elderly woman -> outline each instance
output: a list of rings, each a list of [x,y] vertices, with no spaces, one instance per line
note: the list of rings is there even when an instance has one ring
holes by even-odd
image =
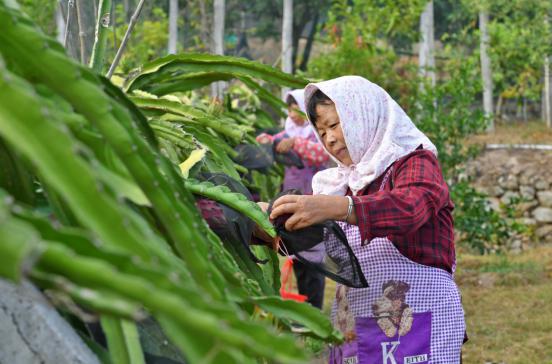
[[[275,220],[280,215],[291,214],[285,225],[287,230],[296,230],[328,220],[338,220],[358,260],[368,283],[369,288],[351,288],[338,284],[332,314],[333,324],[344,333],[347,342],[331,350],[330,363],[460,363],[465,329],[464,315],[457,286],[454,282],[455,254],[452,213],[453,205],[436,156],[436,148],[426,136],[418,130],[402,109],[382,88],[359,76],[347,76],[309,85],[304,89],[307,115],[326,151],[338,166],[319,172],[313,178],[313,195],[286,195],[275,201],[270,217]]]

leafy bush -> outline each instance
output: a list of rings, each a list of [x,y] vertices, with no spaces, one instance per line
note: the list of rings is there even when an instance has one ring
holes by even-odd
[[[486,130],[487,121],[478,103],[480,92],[480,84],[476,57],[462,57],[452,57],[448,63],[444,64],[446,79],[440,80],[434,88],[426,85],[415,100],[410,101],[417,105],[411,114],[417,125],[435,144],[439,152],[439,160],[446,178],[450,186],[451,197],[455,204],[454,216],[456,229],[460,232],[460,242],[480,253],[501,251],[513,235],[527,232],[525,227],[514,220],[516,200],[510,205],[503,207],[501,214],[489,207],[488,196],[475,190],[469,183],[470,177],[465,174],[465,163],[479,152],[476,146],[466,146],[466,140],[469,136]]]
[[[512,201],[510,204],[501,206],[501,211],[496,211],[491,208],[488,200],[488,196],[475,190],[467,181],[462,181],[451,186],[451,196],[455,204],[455,227],[460,233],[460,242],[464,245],[473,250],[482,254],[492,252],[501,252],[505,250],[505,244],[512,236],[521,234],[525,235],[529,233],[527,226],[516,221],[515,207],[518,201]]]
[[[125,74],[131,70],[154,59],[166,54],[167,50],[168,35],[167,31],[168,27],[168,16],[162,8],[155,7],[151,10],[151,14],[142,14],[141,19],[136,25],[129,40],[125,52],[116,71]],[[115,17],[114,21],[115,33],[108,43],[108,54],[114,55],[119,45],[125,34],[128,24],[123,4],[117,4],[115,7]]]
[[[467,147],[465,141],[468,136],[484,131],[487,124],[483,113],[478,104],[479,94],[481,89],[477,71],[477,60],[473,57],[467,57],[463,59],[452,59],[444,65],[443,76],[433,88],[430,84],[425,84],[418,94],[409,100],[410,104],[414,106],[409,114],[418,126],[432,141],[436,146],[439,152],[439,159],[445,176],[448,182],[453,184],[457,182],[463,169],[462,165],[467,159],[476,155],[477,151],[475,147]]]
[[[385,47],[369,47],[358,43],[347,34],[335,49],[312,60],[309,64],[308,74],[312,77],[323,79],[329,79],[345,75],[356,75],[364,77],[381,86],[389,92],[401,105],[405,105],[405,109],[409,110],[408,103],[413,95],[417,94],[418,90],[417,80],[417,65],[407,59],[397,56],[392,49]]]
[[[417,72],[417,64],[409,58],[399,56],[393,46],[398,39],[404,42],[415,38],[418,34],[414,30],[421,12],[423,1],[403,1],[385,2],[374,0],[356,0],[352,2],[344,0],[334,2],[326,26],[327,36],[321,40],[331,46],[331,50],[313,59],[309,64],[308,73],[311,77],[325,79],[335,78],[344,75],[358,75],[366,78],[386,89],[405,109],[409,110],[409,101],[418,91]]]

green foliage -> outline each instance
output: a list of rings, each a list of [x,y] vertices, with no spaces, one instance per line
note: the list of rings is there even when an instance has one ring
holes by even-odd
[[[370,47],[377,47],[377,41],[381,39],[388,40],[394,37],[405,37],[412,40],[416,38],[417,34],[416,30],[420,15],[426,3],[426,0],[401,0],[397,1],[377,0],[341,0],[334,2],[330,12],[327,26],[330,31],[330,37],[334,43],[339,43],[340,38],[347,36],[347,33],[353,33],[353,35],[363,37],[359,41],[365,43]]]
[[[252,315],[262,305],[276,317],[291,306],[269,296],[257,304],[254,297],[273,295],[277,258],[274,253],[263,250],[273,263],[262,269],[241,252],[229,251],[201,218],[190,190],[218,199],[248,214],[268,229],[270,225],[265,215],[250,202],[216,187],[194,184],[187,188],[186,181],[177,168],[177,164],[198,149],[210,148],[214,161],[237,174],[239,168],[220,154],[232,155],[228,141],[238,143],[250,140],[258,112],[249,117],[217,105],[185,105],[183,94],[162,99],[133,95],[134,100],[144,103],[137,106],[117,87],[66,56],[62,47],[42,34],[20,13],[8,7],[0,0],[0,22],[4,24],[0,36],[0,92],[7,97],[0,98],[0,136],[3,140],[0,161],[11,175],[0,180],[15,196],[0,197],[0,224],[3,276],[16,280],[24,276],[43,288],[47,288],[103,316],[108,335],[110,354],[115,361],[140,362],[141,352],[134,323],[120,320],[136,319],[145,311],[158,322],[167,336],[184,354],[190,363],[216,362],[248,363],[258,359],[284,363],[298,363],[307,361],[305,352],[298,347],[285,324],[275,331],[274,323]],[[327,319],[317,317],[314,308],[304,304],[291,315],[312,329],[311,334],[326,341],[341,341],[341,335],[333,331]],[[244,77],[268,76],[275,82],[300,83],[304,81],[263,66],[249,63],[241,71]],[[13,198],[27,195],[15,187],[19,178],[24,181],[30,179],[40,186],[40,199],[24,198],[30,205],[24,206]],[[229,58],[211,60],[212,66],[225,67],[237,60]],[[175,129],[171,125],[170,115],[187,119]],[[171,148],[172,161],[163,154],[162,148]],[[33,204],[35,200],[48,204],[46,208]],[[35,214],[39,209],[48,211],[48,216]],[[218,166],[206,163],[202,168],[210,169]]]
[[[140,20],[136,24],[128,43],[124,54],[117,68],[116,73],[126,74],[131,70],[156,58],[167,53],[168,31],[168,17],[165,11],[159,7],[153,7],[150,13],[142,14]],[[107,54],[114,56],[125,34],[128,24],[123,6],[120,3],[115,6],[115,13],[114,26],[115,32],[112,36],[111,42],[108,40],[108,45]]]
[[[20,4],[22,11],[26,13],[45,33],[52,36],[56,35],[55,12],[59,2],[56,0],[19,0],[18,3]]]
[[[333,46],[332,50],[312,60],[309,65],[308,74],[315,78],[327,79],[349,74],[362,76],[383,87],[408,110],[408,102],[417,92],[417,65],[411,61],[398,55],[391,44],[397,39],[412,41],[417,35],[416,27],[425,1],[398,1],[358,0],[351,2],[342,0],[334,3],[330,11],[326,28],[328,36],[324,40]]]
[[[227,186],[216,186],[207,181],[201,182],[191,179],[186,179],[186,186],[192,193],[206,197],[212,200],[221,202],[248,217],[265,230],[272,237],[276,236],[276,233],[272,225],[266,217],[266,213],[263,212],[258,205],[251,201],[241,194],[232,192]]]
[[[451,60],[446,66],[447,79],[439,81],[434,89],[427,85],[415,101],[418,105],[411,114],[419,127],[435,144],[439,152],[439,159],[444,175],[450,186],[451,197],[455,204],[454,216],[455,220],[455,228],[461,232],[461,243],[481,253],[500,251],[512,235],[526,232],[525,226],[516,222],[513,215],[515,210],[513,206],[505,206],[501,213],[490,208],[486,195],[478,192],[469,184],[469,178],[465,174],[465,162],[479,153],[476,146],[467,147],[465,143],[467,137],[485,130],[487,122],[480,108],[473,105],[480,92],[480,82],[476,67],[477,60],[474,56],[461,59]]]
[[[495,93],[505,98],[513,98],[524,97],[534,100],[540,99],[540,92],[542,88],[540,81],[544,57],[552,53],[552,28],[550,22],[546,20],[552,10],[552,3],[547,0],[463,0],[464,12],[476,19],[479,9],[487,9],[490,16],[489,28],[490,42],[489,54],[492,62]],[[477,29],[477,22],[467,25]],[[480,33],[476,31],[472,35],[478,38]]]
[[[503,207],[503,213],[493,210],[490,206],[486,195],[477,191],[466,181],[462,181],[453,185],[451,189],[451,196],[455,204],[455,226],[461,233],[461,243],[479,253],[500,252],[504,250],[505,244],[513,234],[520,234],[527,233],[526,226],[515,221],[512,217],[507,215],[513,211],[512,206]]]
[[[290,87],[304,87],[308,81],[302,77],[290,75],[266,65],[248,60],[243,58],[222,56],[209,54],[191,53],[186,54],[171,55],[158,59],[143,66],[138,70],[132,73],[132,77],[125,83],[128,90],[140,89],[144,91],[150,91],[151,88],[156,87],[160,84],[171,84],[175,87],[155,94],[165,94],[171,92],[178,92],[180,87],[185,87],[186,80],[180,85],[180,77],[189,75],[191,73],[206,72],[217,75],[221,73],[230,75],[234,77],[240,77],[255,78],[269,82],[276,83]]]
[[[390,94],[408,110],[409,102],[418,91],[417,78],[417,65],[408,60],[400,58],[392,49],[385,47],[368,47],[364,45],[358,45],[352,35],[348,34],[343,37],[341,43],[331,52],[313,59],[309,64],[308,75],[313,78],[330,79],[345,75],[358,75],[364,77],[386,89]]]
[[[477,153],[475,147],[467,148],[464,141],[468,136],[484,131],[487,123],[480,107],[473,104],[481,90],[480,82],[476,67],[478,60],[474,56],[465,58],[454,58],[444,65],[443,73],[447,74],[446,78],[439,80],[435,88],[427,83],[416,97],[410,100],[410,104],[415,105],[410,114],[417,125],[432,141],[436,146],[439,153],[439,159],[445,176],[450,183],[456,183],[462,170],[462,163]]]
[[[142,351],[138,334],[135,322],[103,315],[101,319],[101,323],[102,329],[105,334],[108,347],[112,362],[124,364],[145,364],[144,355]]]

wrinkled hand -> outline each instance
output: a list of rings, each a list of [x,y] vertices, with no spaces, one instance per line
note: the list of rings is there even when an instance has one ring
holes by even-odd
[[[263,212],[267,212],[269,206],[270,205],[266,202],[259,201],[258,203],[257,201],[257,204],[261,209]]]
[[[261,144],[268,144],[273,142],[272,136],[271,136],[265,133],[262,133],[256,137],[256,141]]]
[[[286,230],[291,231],[300,229],[329,220],[344,220],[347,214],[348,206],[348,199],[343,196],[311,195],[286,195],[281,197],[274,202],[270,218],[273,220],[282,215],[287,214],[293,215],[286,221],[285,226]]]
[[[286,153],[290,151],[293,147],[295,142],[295,138],[286,138],[288,139],[284,139],[277,144],[276,147],[276,152],[281,153]]]

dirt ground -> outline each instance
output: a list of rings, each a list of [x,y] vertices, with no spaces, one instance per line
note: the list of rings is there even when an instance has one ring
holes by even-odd
[[[497,124],[494,132],[483,134],[470,138],[470,143],[484,144],[484,143],[507,144],[522,144],[526,143],[537,144],[552,144],[552,129],[545,126],[543,122],[537,121],[531,121],[533,122],[521,123],[499,123]]]

